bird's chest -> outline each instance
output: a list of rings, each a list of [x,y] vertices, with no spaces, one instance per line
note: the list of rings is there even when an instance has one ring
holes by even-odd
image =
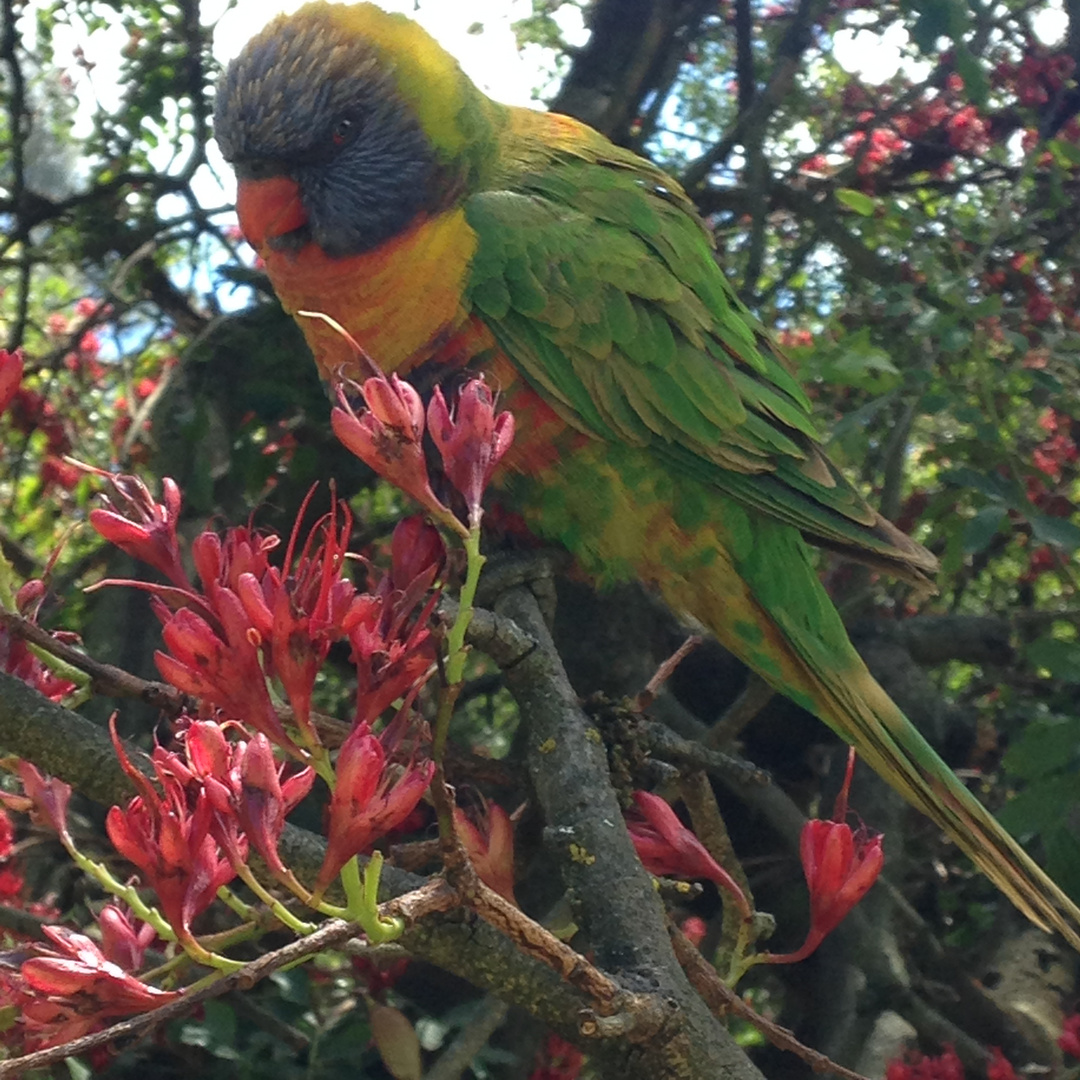
[[[267,271],[285,309],[296,316],[324,378],[340,372],[359,374],[355,350],[334,323],[346,331],[385,372],[408,368],[416,361],[426,359],[438,342],[455,332],[466,316],[462,301],[469,266],[477,242],[460,209],[432,218],[422,218],[402,235],[370,252],[344,258],[330,258],[312,243],[296,253],[264,250]]]

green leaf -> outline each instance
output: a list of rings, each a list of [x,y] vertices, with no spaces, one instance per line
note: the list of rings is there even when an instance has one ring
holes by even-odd
[[[93,1074],[93,1070],[82,1060],[78,1058],[70,1057],[65,1059],[65,1063],[72,1080],[88,1080]]]
[[[1007,515],[1007,509],[999,504],[982,508],[965,526],[963,536],[963,549],[966,554],[976,554],[985,550],[999,530]]]
[[[202,1021],[198,1022],[193,1021],[185,1023],[180,1030],[180,1042],[205,1049],[216,1057],[226,1060],[237,1060],[240,1056],[236,1047],[237,1035],[237,1026],[235,1014],[232,1008],[224,1003],[211,999],[204,1003],[204,1016]]]
[[[838,202],[864,217],[873,215],[876,207],[875,200],[864,193],[853,189],[845,188],[840,188],[835,191],[835,196]]]
[[[1060,818],[1058,826],[1052,829],[1043,837],[1048,871],[1057,883],[1075,900],[1080,901],[1080,836]],[[1074,800],[1072,817],[1080,817],[1080,807]],[[1080,789],[1080,777],[1075,777],[1074,781]]]
[[[1028,725],[1019,738],[1011,743],[1003,759],[1003,765],[1008,772],[1026,780],[1036,780],[1051,773],[1058,772],[1075,758],[1080,747],[1080,717],[1066,719],[1040,720]]]
[[[1028,645],[1025,651],[1029,662],[1048,671],[1052,677],[1071,683],[1080,683],[1080,643],[1045,637]]]
[[[1080,164],[1080,146],[1060,139],[1053,139],[1047,145],[1053,156],[1063,164]]]
[[[1005,805],[998,814],[999,821],[1012,832],[1021,835],[1043,833],[1053,828],[1060,820],[1064,808],[1076,801],[1077,779],[1075,775],[1059,775],[1042,779],[1019,794]]]
[[[1071,553],[1080,548],[1080,527],[1065,519],[1028,513],[1028,518],[1035,536],[1040,542],[1056,544],[1065,549],[1067,553]]]

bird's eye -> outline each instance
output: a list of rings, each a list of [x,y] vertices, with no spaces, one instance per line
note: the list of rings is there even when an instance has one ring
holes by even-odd
[[[345,117],[339,120],[334,129],[331,140],[335,147],[339,147],[343,145],[354,136],[358,128],[358,126],[353,119]]]

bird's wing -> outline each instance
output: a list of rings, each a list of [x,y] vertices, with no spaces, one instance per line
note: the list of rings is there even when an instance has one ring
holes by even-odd
[[[609,162],[561,154],[516,177],[512,187],[472,195],[465,213],[479,240],[467,289],[469,302],[521,373],[569,423],[598,438],[649,446],[669,463],[765,514],[795,526],[813,541],[921,581],[937,567],[933,557],[875,513],[821,451],[806,396],[752,316],[738,300],[715,261],[706,235],[683,193],[658,170],[614,146]]]

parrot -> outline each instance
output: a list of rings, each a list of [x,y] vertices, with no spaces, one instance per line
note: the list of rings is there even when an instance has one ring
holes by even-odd
[[[369,3],[339,4],[318,0],[269,22],[226,68],[215,99],[214,137],[237,176],[237,215],[285,310],[297,318],[324,379],[359,373],[357,355],[341,327],[388,373],[447,386],[465,373],[481,373],[516,417],[517,435],[495,478],[500,499],[538,539],[563,546],[598,585],[637,579],[656,589],[671,608],[695,619],[772,687],[821,719],[912,805],[929,817],[1030,920],[1080,948],[1080,910],[962,783],[868,672],[816,570],[810,545],[821,546],[926,588],[937,565],[933,555],[877,513],[825,455],[806,395],[763,326],[738,298],[715,257],[713,238],[680,185],[657,166],[568,116],[496,103],[471,82],[454,58],[414,21]]]

